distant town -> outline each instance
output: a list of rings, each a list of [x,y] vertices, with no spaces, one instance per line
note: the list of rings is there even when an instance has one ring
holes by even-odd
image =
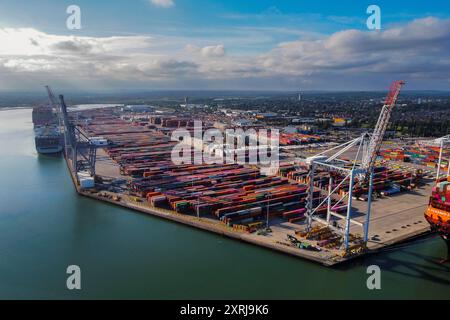
[[[339,92],[317,93],[307,92],[303,93],[265,92],[218,92],[214,91],[172,92],[163,92],[108,94],[79,94],[69,95],[67,99],[71,105],[78,104],[101,103],[132,105],[150,105],[180,115],[191,113],[207,114],[212,113],[225,115],[224,121],[230,121],[237,125],[248,125],[262,122],[280,126],[290,126],[289,130],[297,130],[304,133],[325,134],[329,131],[342,131],[358,133],[362,130],[367,130],[374,127],[383,104],[384,92]],[[388,127],[387,136],[401,138],[442,136],[450,133],[450,92],[406,91],[399,99]],[[11,93],[0,96],[0,107],[32,107],[45,102],[45,97],[38,94],[19,94]]]

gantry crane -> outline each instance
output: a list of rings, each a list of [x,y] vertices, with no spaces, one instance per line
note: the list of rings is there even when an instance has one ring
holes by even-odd
[[[91,141],[89,137],[84,134],[82,130],[71,122],[68,115],[66,104],[62,95],[59,96],[59,105],[50,87],[46,86],[47,91],[50,103],[58,112],[60,124],[64,129],[64,144],[66,157],[71,160],[72,170],[76,174],[85,168],[87,163],[87,169],[92,176],[95,176],[96,158],[97,149],[107,147],[104,145],[97,145]]]
[[[68,153],[72,151],[71,146],[73,146],[73,141],[70,139],[75,135],[72,133],[68,133],[71,128],[68,118],[63,115],[63,109],[58,102],[50,86],[45,86],[48,95],[49,101],[53,109],[57,112],[58,116],[59,126],[63,129],[64,145],[64,151],[67,157]]]
[[[373,132],[366,152],[363,158],[361,166],[365,171],[362,181],[367,184],[370,174],[373,170],[377,156],[381,147],[385,132],[387,128],[391,115],[393,109],[396,103],[399,94],[402,87],[405,83],[404,81],[394,81],[391,86],[387,97],[383,106],[375,128]]]
[[[327,226],[337,232],[342,234],[344,238],[344,246],[346,250],[349,248],[350,232],[350,228],[352,224],[357,225],[363,229],[363,242],[367,244],[368,238],[370,217],[373,185],[373,171],[378,153],[381,147],[382,141],[394,107],[401,89],[405,82],[403,81],[395,81],[392,84],[373,133],[363,133],[360,137],[320,153],[305,160],[298,159],[299,164],[306,164],[309,170],[308,179],[308,194],[306,204],[307,229],[311,228],[313,220]],[[356,176],[359,183],[368,186],[368,201],[367,210],[359,213],[365,216],[362,222],[353,218],[352,200]],[[323,199],[319,205],[314,206],[314,179],[316,168],[330,172],[328,195]],[[357,152],[355,158],[351,161],[340,159],[340,156],[353,148],[357,148]],[[327,215],[326,220],[320,218],[315,215],[316,211],[325,204],[327,205]],[[333,187],[333,177],[332,172],[342,175],[343,179],[337,186]],[[345,183],[349,183],[348,192],[343,195],[337,195],[338,189]],[[332,216],[336,218],[344,220],[344,225],[340,226],[332,225],[331,220]],[[336,212],[336,208],[344,206],[346,207],[346,215]],[[331,205],[333,198],[338,198],[336,205]]]
[[[445,148],[447,151],[450,146],[450,135],[445,135],[445,136],[431,140],[418,141],[419,146],[423,146],[429,147],[431,146],[440,148],[439,149],[439,155],[437,168],[436,175],[436,180],[438,180],[443,177],[441,177],[441,170],[442,160],[447,160],[445,161],[450,162],[450,158],[443,158],[443,152]],[[443,174],[450,178],[450,165],[447,164],[447,172]]]
[[[59,95],[60,103],[65,126],[68,133],[70,146],[72,150],[72,160],[73,170],[77,173],[82,170],[87,166],[87,170],[88,170],[91,176],[95,176],[96,159],[97,149],[106,147],[103,145],[97,145],[91,141],[91,139],[83,133],[83,131],[77,126],[72,123],[69,119],[67,111],[67,107],[65,103],[63,95]]]

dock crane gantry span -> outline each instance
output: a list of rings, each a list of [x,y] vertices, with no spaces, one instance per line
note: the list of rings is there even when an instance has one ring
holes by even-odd
[[[81,162],[83,161],[87,164],[87,168],[91,176],[95,176],[96,157],[97,149],[106,146],[98,146],[91,142],[90,138],[83,133],[80,129],[70,121],[63,95],[59,95],[59,104],[50,87],[46,86],[47,93],[52,107],[58,111],[60,125],[64,127],[64,139],[65,155],[71,160],[72,168],[78,179],[77,173],[82,170],[84,166]],[[82,161],[79,161],[80,157]]]
[[[370,174],[373,170],[375,163],[377,157],[381,147],[385,132],[387,128],[391,115],[393,109],[395,105],[401,89],[405,83],[405,82],[401,80],[399,81],[394,81],[391,86],[387,97],[383,106],[375,128],[372,134],[371,138],[369,142],[368,148],[363,158],[361,167],[365,170],[365,174],[363,180],[363,182],[367,184]]]
[[[375,128],[372,134],[365,132],[359,137],[313,156],[306,159],[299,159],[295,161],[304,167],[305,163],[309,171],[308,176],[308,192],[306,204],[307,229],[311,229],[313,220],[343,235],[344,239],[343,244],[346,250],[349,249],[350,235],[350,228],[352,224],[357,225],[363,229],[363,242],[367,243],[368,237],[373,185],[373,172],[376,160],[394,107],[402,87],[406,83],[403,81],[394,81],[391,86],[387,97],[383,106]],[[366,212],[359,212],[365,215],[363,223],[353,218],[352,200],[356,176],[359,184],[368,186],[368,203]],[[314,180],[316,168],[330,172],[328,195],[317,206],[313,205],[314,201]],[[357,152],[353,161],[344,160],[339,157],[356,146]],[[348,192],[343,195],[338,197],[339,199],[336,204],[332,205],[332,199],[337,197],[337,193],[339,189],[345,183],[349,184]],[[326,219],[319,218],[315,214],[323,205],[327,205],[327,215]],[[338,185],[334,186],[332,172],[342,175],[344,178]],[[342,207],[341,203],[345,203],[346,198],[346,214],[336,213],[336,208]],[[336,218],[344,220],[344,226],[335,225],[331,220],[332,216]]]
[[[419,146],[429,147],[431,146],[440,148],[439,149],[439,154],[437,167],[436,174],[436,181],[443,177],[441,175],[447,176],[445,177],[450,177],[450,165],[447,164],[447,172],[442,173],[442,167],[441,169],[442,161],[445,160],[450,163],[450,158],[444,158],[444,149],[449,151],[450,145],[450,135],[445,135],[445,136],[431,140],[427,140],[417,141],[417,142]]]
[[[68,117],[64,116],[63,109],[58,102],[50,86],[46,85],[48,86],[45,86],[48,95],[49,101],[52,107],[57,113],[58,114],[59,126],[64,128],[63,134],[64,138],[64,151],[66,155],[67,157],[68,155],[69,150],[73,144],[72,138],[74,135],[74,133],[68,131],[72,128],[69,121]]]

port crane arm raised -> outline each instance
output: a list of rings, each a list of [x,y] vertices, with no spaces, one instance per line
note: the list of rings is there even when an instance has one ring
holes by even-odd
[[[405,82],[403,81],[394,81],[391,86],[389,93],[383,106],[375,128],[372,134],[371,138],[369,142],[368,148],[363,158],[361,167],[365,170],[365,174],[362,180],[366,183],[368,182],[370,175],[373,170],[375,164],[376,158],[381,147],[384,135],[388,125],[391,115],[393,109],[395,105],[401,89]]]

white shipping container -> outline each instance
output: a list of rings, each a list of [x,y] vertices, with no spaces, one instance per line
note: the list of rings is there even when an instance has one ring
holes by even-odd
[[[80,187],[83,189],[87,189],[92,188],[95,186],[95,182],[94,177],[91,177],[90,173],[86,171],[82,171],[77,174],[79,182],[80,182]]]
[[[92,177],[79,177],[80,185],[81,188],[84,189],[94,188],[95,184],[94,178]]]

